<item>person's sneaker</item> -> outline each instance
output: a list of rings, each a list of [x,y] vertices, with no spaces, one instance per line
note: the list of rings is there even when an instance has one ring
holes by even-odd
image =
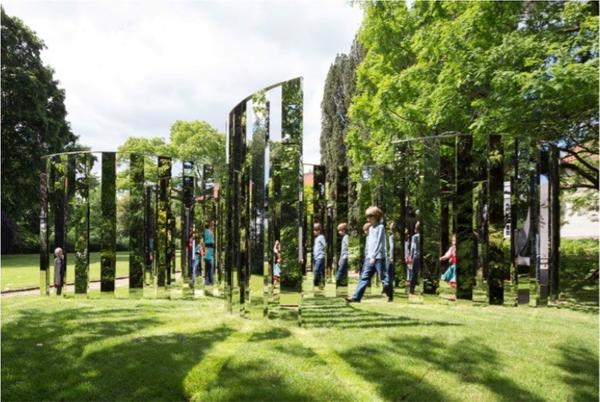
[[[351,303],[359,303],[360,301],[356,299],[347,297],[346,300],[346,302]]]
[[[389,303],[393,302],[393,299],[388,297],[387,303],[388,302]]]

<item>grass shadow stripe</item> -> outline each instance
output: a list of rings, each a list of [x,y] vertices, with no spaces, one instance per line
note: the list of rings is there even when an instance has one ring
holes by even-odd
[[[190,395],[190,400],[195,401],[199,401],[204,400],[203,396],[211,384],[216,381],[223,367],[229,359],[233,357],[237,352],[252,336],[255,325],[250,320],[245,320],[242,326],[235,332],[224,340],[213,345],[207,352],[200,362],[189,371],[183,382],[185,394]]]

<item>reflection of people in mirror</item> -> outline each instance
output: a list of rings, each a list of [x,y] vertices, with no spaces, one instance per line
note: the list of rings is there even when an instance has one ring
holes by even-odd
[[[274,256],[275,261],[273,269],[273,284],[275,285],[279,283],[280,282],[281,270],[281,245],[279,240],[276,240],[275,243],[273,250]]]
[[[416,222],[414,230],[415,232],[412,237],[409,255],[412,266],[411,278],[410,283],[410,293],[413,294],[415,293],[415,288],[418,280],[418,276],[420,268],[420,222]]]
[[[203,254],[201,244],[198,240],[194,230],[194,235],[192,243],[193,244],[192,261],[192,270],[191,268],[192,283],[194,287],[196,283],[196,277],[200,274],[201,264],[201,258]]]
[[[55,267],[54,272],[54,285],[56,289],[56,294],[61,295],[63,283],[65,267],[64,266],[64,254],[62,248],[59,247],[55,249],[55,259],[54,263]]]
[[[367,261],[366,257],[368,253],[368,238],[369,230],[372,224],[368,222],[363,225],[363,232],[367,237],[365,238],[364,257],[360,267],[359,273],[362,273],[367,265],[368,263],[368,259]]]
[[[347,280],[348,263],[349,253],[349,236],[347,233],[347,223],[341,223],[337,226],[337,230],[340,237],[342,237],[340,254],[336,276],[336,286],[340,286],[344,285]]]
[[[372,276],[377,272],[381,278],[383,286],[383,290],[388,296],[388,301],[392,301],[391,289],[389,285],[386,269],[386,261],[387,257],[386,246],[386,231],[382,222],[383,212],[377,206],[372,206],[367,209],[365,213],[370,224],[369,233],[367,239],[366,265],[361,274],[359,283],[352,298],[347,298],[347,302],[360,302],[368,285],[371,281]]]
[[[326,250],[326,242],[325,237],[322,233],[322,228],[320,223],[315,223],[313,226],[314,241],[313,250],[314,269],[313,278],[313,286],[322,288],[324,285],[324,273]]]
[[[457,267],[456,244],[456,235],[452,235],[452,244],[444,256],[440,257],[440,262],[444,261],[448,261],[450,265],[441,277],[442,280],[449,283],[452,288],[456,288],[456,273]]]
[[[389,223],[389,229],[390,233],[388,239],[388,246],[387,251],[388,251],[386,273],[388,284],[390,288],[388,294],[393,294],[393,286],[395,274],[394,257],[395,248],[394,245],[395,240],[394,237],[395,224],[393,221]]]
[[[404,257],[406,268],[406,279],[407,283],[410,283],[411,279],[412,271],[412,261],[410,257],[410,248],[411,240],[410,233],[408,229],[405,229],[404,236]]]
[[[205,225],[205,227],[203,236],[205,252],[204,254],[205,274],[205,285],[213,285],[214,281],[214,270],[213,266],[214,252],[214,221],[211,221]]]

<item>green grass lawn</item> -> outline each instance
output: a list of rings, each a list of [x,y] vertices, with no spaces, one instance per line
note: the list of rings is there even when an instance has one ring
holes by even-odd
[[[34,287],[39,286],[40,281],[39,264],[39,254],[22,254],[18,255],[1,255],[1,289],[4,290]],[[129,252],[117,252],[117,259],[116,270],[117,277],[129,276]],[[90,254],[90,280],[100,280],[100,252],[94,252]],[[67,282],[72,283],[74,279],[74,259],[67,258]],[[52,284],[54,271],[52,256],[50,266],[50,280]],[[178,252],[176,260],[176,267],[179,268],[180,264]]]
[[[1,286],[2,290],[14,289],[39,286],[40,279],[39,266],[39,254],[23,254],[19,255],[2,255],[1,259],[2,267],[2,271]],[[117,255],[117,277],[124,276],[128,276],[129,264],[129,252],[119,252]],[[90,254],[90,280],[100,280],[100,252],[95,252]],[[74,260],[67,258],[67,280],[70,284],[74,279]],[[52,284],[54,271],[52,257],[50,261],[50,280]]]
[[[434,297],[426,297],[423,305],[408,305],[400,293],[395,303],[387,303],[379,296],[369,296],[360,305],[347,305],[341,299],[305,297],[302,314],[303,326],[299,328],[293,314],[274,314],[282,319],[263,319],[261,313],[260,278],[256,278],[249,319],[225,313],[222,299],[210,298],[191,301],[179,300],[87,299],[25,296],[2,299],[2,397],[6,400],[364,400],[534,401],[598,400],[598,314],[567,309],[489,306],[477,307],[467,302],[441,306]]]

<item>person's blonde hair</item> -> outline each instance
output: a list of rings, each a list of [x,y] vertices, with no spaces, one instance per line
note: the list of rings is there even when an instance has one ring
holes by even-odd
[[[340,231],[347,231],[347,225],[344,221],[343,223],[341,223],[337,226],[337,230]]]
[[[383,217],[383,213],[381,209],[376,206],[370,206],[370,207],[366,209],[365,213],[367,217],[372,216],[376,218],[379,222]]]

